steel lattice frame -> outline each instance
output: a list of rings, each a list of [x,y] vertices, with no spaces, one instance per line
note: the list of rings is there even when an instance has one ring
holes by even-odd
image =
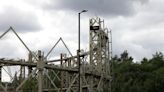
[[[78,71],[78,67],[77,56],[72,55],[64,41],[63,41],[61,37],[57,42],[52,48],[47,55],[44,55],[40,50],[36,53],[35,53],[30,50],[19,36],[11,26],[5,33],[0,36],[0,39],[6,34],[10,31],[13,31],[14,33],[19,39],[29,52],[29,56],[28,54],[29,59],[27,61],[20,59],[22,60],[7,59],[1,58],[0,61],[1,68],[0,69],[4,66],[12,66],[19,65],[20,67],[20,74],[19,81],[14,82],[15,88],[11,88],[4,85],[4,83],[0,83],[0,90],[2,90],[2,92],[23,92],[23,88],[25,87],[26,88],[25,84],[31,80],[31,79],[35,80],[34,83],[38,83],[28,92],[78,92],[78,78],[79,76]],[[106,86],[110,88],[110,82],[111,78],[110,73],[110,53],[109,49],[110,47],[109,42],[108,31],[104,26],[104,22],[99,19],[101,18],[94,18],[90,19],[90,46],[89,44],[90,50],[86,52],[80,54],[81,68],[80,81],[81,79],[81,88],[82,92],[102,92],[104,91],[104,87]],[[62,42],[68,51],[71,57],[67,57],[66,55],[62,54],[60,55],[60,59],[56,60],[47,60],[48,56],[60,41]],[[60,64],[58,65],[54,65],[50,63],[52,62],[60,62]],[[28,75],[26,78],[25,73],[25,69],[28,69]],[[0,70],[0,75],[1,75],[1,71]]]

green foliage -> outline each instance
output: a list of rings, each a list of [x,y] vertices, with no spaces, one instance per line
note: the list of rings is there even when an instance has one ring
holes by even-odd
[[[37,92],[37,80],[35,78],[31,78],[28,80],[27,81],[24,85],[23,88],[23,92]]]
[[[139,63],[135,63],[133,62],[133,58],[129,56],[127,51],[124,51],[121,55],[120,57],[116,56],[112,59],[112,74],[113,78],[112,83],[112,92],[164,92],[164,57],[162,53],[160,52],[155,53],[152,58],[148,60],[147,58],[143,58],[143,60]]]

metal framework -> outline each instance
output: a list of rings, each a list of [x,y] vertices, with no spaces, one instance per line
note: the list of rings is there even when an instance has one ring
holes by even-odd
[[[5,33],[0,36],[0,39],[4,37],[9,31],[12,31],[18,38],[26,48],[29,51],[28,60],[20,59],[19,60],[11,59],[0,58],[0,92],[78,92],[78,82],[79,78],[78,67],[78,55],[73,56],[72,54],[65,43],[62,38],[59,39],[48,53],[45,56],[41,50],[39,50],[36,52],[32,52],[26,45],[20,37],[12,27],[10,27]],[[80,76],[80,90],[83,92],[104,92],[106,88],[109,92],[111,87],[110,86],[111,77],[110,68],[111,51],[110,38],[108,34],[109,33],[107,28],[104,28],[104,21],[102,21],[97,17],[95,18],[90,19],[90,32],[89,30],[90,36],[89,50],[88,52],[84,52],[80,51],[80,56],[79,54],[81,64],[80,71],[81,69]],[[12,83],[5,83],[1,81],[2,75],[2,70],[5,66],[9,67],[12,66],[16,66],[20,67],[20,73],[15,75],[13,79]],[[66,56],[66,54],[61,53],[59,59],[53,60],[47,60],[47,58],[58,44],[60,42],[62,42],[68,51],[70,56]],[[12,76],[11,74],[7,72],[10,76]]]

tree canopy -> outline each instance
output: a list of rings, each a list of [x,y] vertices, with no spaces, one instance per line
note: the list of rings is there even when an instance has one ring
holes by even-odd
[[[164,57],[162,53],[160,52],[155,53],[151,59],[144,58],[139,62],[135,63],[133,62],[133,58],[130,56],[129,55],[127,51],[125,51],[119,56],[121,57],[115,56],[113,57],[112,62],[112,92],[164,92]]]

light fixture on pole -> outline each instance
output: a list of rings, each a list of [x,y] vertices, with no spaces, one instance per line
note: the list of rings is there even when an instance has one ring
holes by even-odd
[[[89,10],[82,10],[82,11],[78,13],[78,54],[77,52],[78,56],[78,66],[79,80],[79,91],[77,92],[81,92],[81,85],[80,76],[81,78],[80,73],[80,64],[81,66],[80,59],[80,14],[88,11]]]

